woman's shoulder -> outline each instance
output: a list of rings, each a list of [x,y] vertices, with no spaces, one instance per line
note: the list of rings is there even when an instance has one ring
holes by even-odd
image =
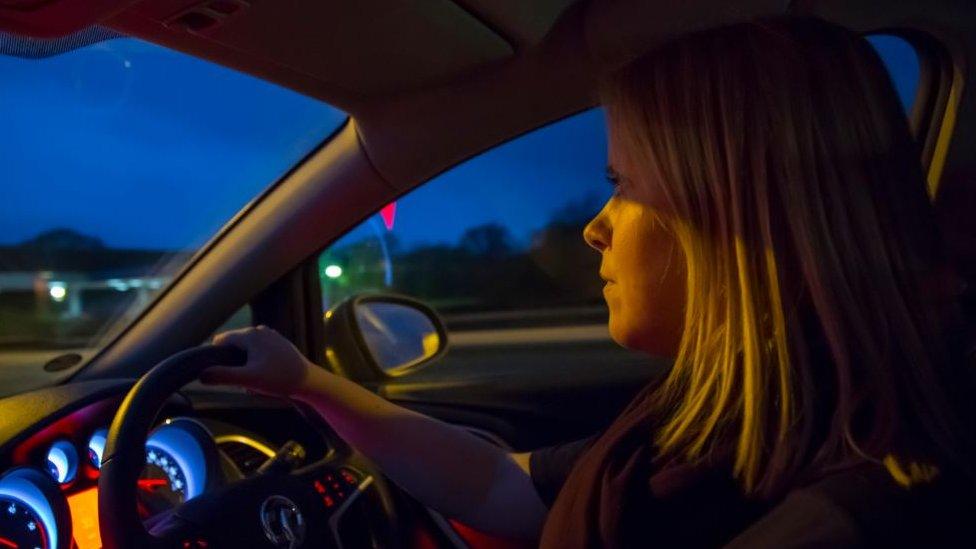
[[[956,546],[963,540],[976,540],[976,530],[971,521],[976,514],[976,495],[971,484],[954,475],[943,475],[932,482],[907,488],[898,484],[883,466],[871,464],[855,467],[829,475],[813,483],[793,490],[776,506],[732,541],[728,547],[810,547],[815,546],[848,547],[911,546],[941,547]]]

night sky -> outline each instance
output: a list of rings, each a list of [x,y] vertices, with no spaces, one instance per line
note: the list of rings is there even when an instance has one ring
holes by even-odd
[[[135,40],[125,39],[106,42],[48,59],[30,60],[0,56],[0,116],[4,130],[0,135],[4,169],[4,197],[0,204],[0,243],[16,243],[54,227],[65,227],[102,239],[106,245],[117,247],[178,249],[198,247],[244,205],[323,140],[346,118],[344,114],[315,100],[211,64]]]
[[[0,140],[5,177],[0,205],[0,245],[19,243],[52,228],[69,228],[101,239],[107,246],[152,249],[192,249],[201,245],[238,210],[325,139],[346,117],[327,105],[257,79],[136,40],[117,39],[40,61],[0,56],[0,122],[4,128]],[[405,246],[425,242],[453,243],[470,226],[500,221],[522,242],[566,202],[591,197],[599,202],[610,194],[602,175],[606,161],[602,114],[595,109],[495,149],[444,174],[399,202],[394,233]],[[893,38],[872,39],[887,62],[904,103],[911,101],[918,77],[918,64],[908,46]]]

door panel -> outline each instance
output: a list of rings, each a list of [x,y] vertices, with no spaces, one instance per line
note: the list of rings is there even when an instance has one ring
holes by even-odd
[[[587,436],[605,427],[646,383],[665,372],[668,363],[622,349],[608,338],[602,341],[513,344],[452,348],[443,359],[413,374],[388,382],[379,388],[380,394],[401,405],[449,422],[485,430],[500,437],[516,450],[522,451]]]

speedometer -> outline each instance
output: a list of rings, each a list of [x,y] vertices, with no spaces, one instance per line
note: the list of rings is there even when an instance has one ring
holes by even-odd
[[[147,445],[147,451],[146,464],[138,481],[142,501],[146,506],[149,515],[180,505],[186,500],[187,486],[185,473],[175,457],[168,452],[158,447]]]
[[[218,479],[218,456],[215,444],[209,431],[198,422],[188,418],[176,418],[165,422],[151,433],[146,442],[146,463],[138,481],[140,502],[148,516],[173,508],[201,494]]]

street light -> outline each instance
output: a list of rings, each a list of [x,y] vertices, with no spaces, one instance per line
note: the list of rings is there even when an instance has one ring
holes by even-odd
[[[66,287],[63,282],[50,282],[49,285],[49,294],[54,301],[58,302],[62,302],[65,298],[67,294]]]
[[[334,279],[341,277],[343,272],[342,268],[338,265],[333,264],[327,266],[324,271],[325,275],[329,278]]]

